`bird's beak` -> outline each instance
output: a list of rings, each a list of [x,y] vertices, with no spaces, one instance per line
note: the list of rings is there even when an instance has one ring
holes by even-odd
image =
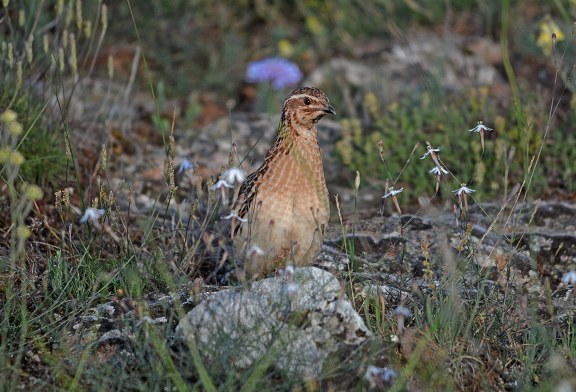
[[[324,108],[324,112],[328,114],[333,114],[335,115],[336,113],[334,108],[330,105]]]

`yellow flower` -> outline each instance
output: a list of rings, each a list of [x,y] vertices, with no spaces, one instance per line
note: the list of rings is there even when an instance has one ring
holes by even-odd
[[[23,125],[16,121],[14,121],[8,123],[8,129],[13,135],[18,136],[22,133],[23,129]]]
[[[279,52],[281,57],[287,58],[291,57],[294,53],[294,47],[290,41],[286,39],[283,39],[279,41],[278,46]]]
[[[30,185],[26,186],[25,191],[26,195],[33,200],[38,200],[42,199],[43,195],[41,188],[35,185]]]
[[[552,36],[554,33],[556,36],[556,41],[560,41],[564,40],[564,35],[556,23],[548,15],[542,19],[539,25],[540,32],[537,38],[536,42],[538,46],[542,48],[543,52],[547,55],[550,55],[554,44]]]
[[[318,35],[324,33],[324,27],[321,23],[316,17],[312,16],[306,18],[306,24],[309,30],[314,34]]]
[[[19,152],[17,151],[12,151],[9,158],[9,162],[13,165],[16,166],[20,166],[25,160],[24,156]]]
[[[13,122],[17,120],[17,114],[13,111],[9,109],[8,109],[1,114],[0,115],[0,120],[5,123],[9,123]]]
[[[0,149],[0,163],[5,164],[10,158],[12,150],[8,147],[6,146],[1,148]]]
[[[17,227],[17,235],[19,239],[24,240],[28,239],[29,238],[31,233],[29,228],[25,226],[21,225]]]

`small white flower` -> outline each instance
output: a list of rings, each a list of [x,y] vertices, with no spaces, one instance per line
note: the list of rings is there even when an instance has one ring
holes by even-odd
[[[375,388],[383,382],[389,383],[398,376],[398,372],[392,369],[387,367],[381,368],[371,365],[370,364],[367,368],[364,378],[369,384],[371,389]]]
[[[446,174],[450,173],[443,167],[441,166],[436,166],[430,170],[429,173],[437,175]]]
[[[426,157],[432,153],[438,152],[440,151],[440,147],[435,148],[427,147],[427,152],[419,159],[422,160],[426,158]]]
[[[402,192],[403,192],[403,187],[397,190],[394,189],[394,187],[390,187],[389,190],[389,192],[383,196],[381,197],[383,198],[387,198],[391,196],[394,196]]]
[[[105,214],[105,210],[103,209],[97,209],[90,207],[88,208],[87,208],[84,214],[78,223],[82,224],[88,221],[88,220],[97,222],[99,218]]]
[[[239,184],[245,181],[246,177],[246,176],[245,172],[241,169],[236,167],[234,167],[225,171],[222,176],[225,181],[229,184],[233,184],[237,183]]]
[[[479,121],[477,124],[477,126],[473,128],[468,130],[468,132],[475,132],[488,131],[492,131],[493,129],[483,125],[483,121]]]
[[[398,307],[394,309],[393,314],[396,316],[402,316],[406,318],[410,318],[412,315],[409,309],[403,306],[398,306]]]
[[[576,285],[576,271],[568,271],[570,272],[565,273],[562,278],[562,283],[569,285]]]
[[[287,292],[288,296],[292,296],[298,292],[299,291],[299,287],[297,283],[293,282],[289,282],[286,287],[286,294]]]
[[[247,218],[241,218],[240,215],[239,217],[235,211],[232,211],[230,214],[224,217],[221,218],[225,220],[235,219],[243,223],[249,222]]]
[[[233,185],[231,185],[226,181],[222,179],[215,184],[211,187],[212,190],[216,190],[224,188],[230,188],[230,189],[234,188]]]
[[[258,245],[253,245],[247,252],[247,257],[251,257],[254,253],[255,254],[258,256],[262,256],[266,254]]]
[[[186,159],[180,164],[177,174],[180,174],[185,171],[190,170],[194,168],[194,166],[189,160]]]
[[[477,191],[467,187],[466,184],[462,184],[460,188],[457,189],[452,191],[454,193],[459,196],[463,193],[470,194]]]

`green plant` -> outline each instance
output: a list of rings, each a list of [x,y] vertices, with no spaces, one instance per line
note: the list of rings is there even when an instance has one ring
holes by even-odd
[[[0,81],[2,88],[0,95],[0,108],[11,109],[20,116],[24,132],[19,136],[18,149],[23,155],[31,157],[22,166],[20,174],[26,181],[33,181],[41,185],[56,181],[64,171],[67,159],[61,152],[63,148],[61,114],[66,118],[69,102],[74,89],[73,85],[79,81],[79,70],[90,67],[89,61],[97,56],[103,36],[107,28],[107,17],[106,6],[100,2],[95,8],[93,4],[84,7],[83,1],[58,1],[53,8],[41,1],[4,1],[1,9],[4,33],[0,41],[2,56],[0,63]],[[59,96],[63,107],[63,114],[55,110],[53,96]]]
[[[452,173],[441,180],[452,184],[444,188],[457,189],[462,182],[480,189],[488,197],[503,193],[522,178],[526,172],[524,168],[526,157],[535,156],[542,141],[535,130],[536,124],[519,124],[495,114],[495,108],[491,107],[485,89],[470,91],[466,96],[468,101],[447,103],[448,97],[431,99],[427,92],[415,98],[405,98],[381,111],[376,96],[369,93],[366,97],[366,104],[372,116],[372,123],[365,130],[355,118],[342,120],[342,137],[335,147],[342,162],[353,170],[358,170],[380,180],[390,179],[396,187],[406,186],[405,192],[398,197],[404,202],[415,199],[418,195],[434,193],[434,178],[429,172],[434,166],[431,161],[418,159],[426,150],[425,142],[429,141],[434,148],[440,147],[441,163]],[[496,129],[487,137],[483,150],[479,139],[476,135],[468,132],[477,118],[491,118],[490,126]],[[545,167],[533,167],[535,174],[532,186],[535,193],[542,192],[546,186]],[[564,151],[560,156],[573,154],[564,147]]]

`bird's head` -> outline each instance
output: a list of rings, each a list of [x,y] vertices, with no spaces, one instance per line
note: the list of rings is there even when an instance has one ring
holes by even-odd
[[[284,101],[282,112],[282,123],[288,126],[291,125],[297,129],[309,129],[314,128],[316,123],[323,117],[328,114],[335,114],[335,110],[330,104],[329,100],[325,93],[318,89],[313,87],[303,87],[293,91]]]

